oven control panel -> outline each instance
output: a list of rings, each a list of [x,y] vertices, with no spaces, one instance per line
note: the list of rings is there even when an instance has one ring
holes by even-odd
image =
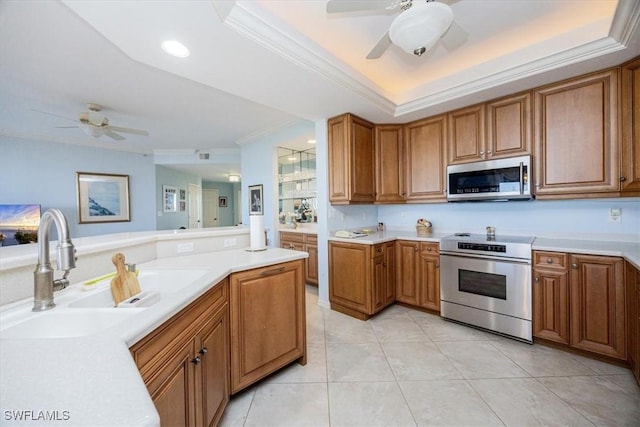
[[[458,242],[458,249],[467,250],[476,250],[481,251],[502,253],[506,253],[506,245],[494,244],[479,243],[463,242]]]

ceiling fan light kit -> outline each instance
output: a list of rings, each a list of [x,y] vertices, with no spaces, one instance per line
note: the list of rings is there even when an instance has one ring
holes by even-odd
[[[414,1],[410,8],[399,15],[392,23],[389,30],[389,36],[392,42],[406,52],[420,56],[433,47],[447,30],[453,21],[453,14],[452,10],[448,5],[434,1],[426,2],[416,2]]]

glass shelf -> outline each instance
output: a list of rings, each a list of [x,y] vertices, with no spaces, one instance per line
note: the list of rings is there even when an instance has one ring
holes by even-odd
[[[304,211],[305,216],[314,215],[317,207],[316,174],[316,161],[315,148],[303,151],[297,151],[280,147],[278,149],[278,187],[279,213],[289,214],[301,218]]]

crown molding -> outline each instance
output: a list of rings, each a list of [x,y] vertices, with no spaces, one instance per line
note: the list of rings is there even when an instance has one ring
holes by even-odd
[[[461,97],[567,66],[625,49],[635,33],[640,20],[640,2],[623,1],[619,3],[611,27],[609,36],[574,48],[478,78],[402,103],[393,103],[391,94],[385,94],[382,89],[355,69],[347,66],[314,42],[292,31],[288,32],[282,29],[283,25],[277,26],[260,15],[260,10],[252,6],[247,2],[236,2],[224,19],[224,24],[259,44],[285,58],[293,63],[319,74],[332,82],[369,100],[383,111],[393,116],[397,117],[446,102],[453,101]]]

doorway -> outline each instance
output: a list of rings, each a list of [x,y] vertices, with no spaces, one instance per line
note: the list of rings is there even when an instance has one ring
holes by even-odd
[[[201,217],[201,210],[202,202],[201,187],[195,184],[188,183],[188,197],[189,201],[188,216],[188,226],[190,229],[197,228],[201,228],[202,224]]]
[[[205,228],[211,227],[215,227],[219,226],[219,208],[218,204],[219,196],[219,189],[205,189],[202,191],[203,195],[203,222]]]

